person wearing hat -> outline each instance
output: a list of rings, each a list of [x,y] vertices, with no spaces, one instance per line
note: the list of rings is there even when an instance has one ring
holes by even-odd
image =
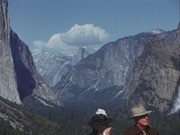
[[[88,124],[92,127],[92,132],[88,135],[110,135],[111,129],[110,123],[114,120],[112,118],[108,118],[106,113],[105,110],[104,110],[100,108],[96,111],[96,112],[94,116],[92,116],[91,120]]]
[[[151,110],[146,110],[142,104],[138,104],[140,105],[137,105],[131,108],[132,117],[131,115],[130,119],[134,119],[135,123],[135,125],[127,129],[126,130],[124,133],[124,135],[159,135],[158,131],[155,129],[150,127],[149,124],[150,120],[149,122],[148,114],[152,112]]]

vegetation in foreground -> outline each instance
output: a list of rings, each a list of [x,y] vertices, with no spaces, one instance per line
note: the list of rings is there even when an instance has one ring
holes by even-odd
[[[36,107],[28,106],[25,107],[30,108],[28,111],[23,108],[11,103],[13,107],[17,106],[16,108],[17,108],[22,111],[24,115],[28,118],[30,124],[25,124],[24,127],[24,131],[20,131],[11,127],[8,121],[4,121],[1,117],[0,120],[0,135],[86,135],[91,132],[91,128],[86,124],[90,121],[91,117],[94,113],[97,108],[88,108],[75,106],[66,108],[64,107],[57,107],[55,108],[37,105],[36,104]],[[179,135],[180,133],[180,113],[177,113],[169,116],[165,115],[155,112],[154,112],[150,115],[151,125],[154,127],[158,129],[161,135]],[[114,119],[112,126],[112,135],[122,135],[125,129],[133,124],[133,121],[129,119],[127,113],[124,109],[118,108],[114,108],[108,109],[108,107],[104,107],[107,111],[108,115],[113,117],[112,118]],[[2,113],[6,113],[4,109]],[[2,112],[2,108],[0,111]]]

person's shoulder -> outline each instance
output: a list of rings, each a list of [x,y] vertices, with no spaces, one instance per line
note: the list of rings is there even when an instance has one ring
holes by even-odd
[[[136,128],[137,127],[133,125],[133,126],[127,128],[126,130],[135,130]]]
[[[136,126],[132,126],[128,128],[124,131],[124,135],[129,135],[134,134],[139,132],[137,127]]]
[[[149,127],[149,131],[153,134],[158,135],[159,134],[157,129],[153,128],[154,127]]]

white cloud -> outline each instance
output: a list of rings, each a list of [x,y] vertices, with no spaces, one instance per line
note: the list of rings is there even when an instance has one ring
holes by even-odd
[[[46,43],[43,41],[34,41],[33,44],[38,48],[43,48]]]
[[[104,29],[102,29],[99,27],[95,27],[93,24],[79,25],[76,24],[68,31],[64,33],[59,33],[52,35],[48,41],[47,42],[38,40],[33,42],[34,45],[39,48],[45,48],[54,50],[58,51],[57,50],[64,54],[68,55],[72,55],[76,53],[80,45],[81,46],[93,46],[97,48],[97,46],[99,46],[106,42],[109,36],[108,33],[106,33]]]
[[[70,46],[66,44],[61,41],[61,34],[59,33],[60,34],[55,34],[50,37],[49,41],[45,42],[46,41],[34,41],[33,43],[37,48],[44,49],[49,49],[54,51],[58,51],[62,53],[62,54],[69,55],[73,55],[77,52],[78,48],[79,47]]]
[[[83,46],[91,45],[100,44],[107,40],[108,36],[109,37],[107,33],[106,34],[105,30],[100,28],[101,27],[96,27],[92,24],[80,25],[77,24],[73,26],[70,30],[65,33],[62,34],[62,41],[68,44],[68,45]]]

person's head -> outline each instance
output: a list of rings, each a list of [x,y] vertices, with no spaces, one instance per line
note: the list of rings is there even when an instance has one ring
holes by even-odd
[[[103,133],[103,132],[106,128],[110,127],[110,123],[113,121],[112,118],[108,118],[105,111],[103,109],[99,109],[95,112],[97,113],[93,116],[92,116],[91,120],[88,124],[99,133]]]
[[[138,127],[142,129],[149,125],[149,121],[148,114],[151,113],[151,110],[146,110],[143,105],[139,104],[140,105],[133,106],[131,110],[132,116],[129,118],[134,119],[135,123]]]

